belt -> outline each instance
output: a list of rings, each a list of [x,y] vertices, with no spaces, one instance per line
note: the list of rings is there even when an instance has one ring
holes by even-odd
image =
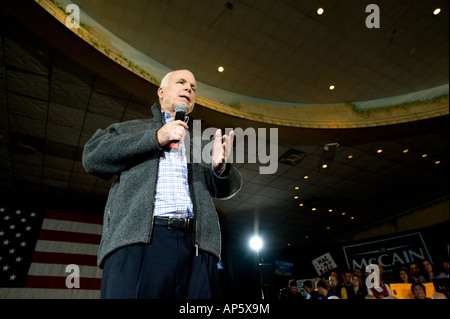
[[[160,226],[164,226],[168,228],[168,229],[186,231],[192,231],[193,229],[193,223],[194,225],[193,219],[185,218],[162,217],[161,217],[155,216],[154,221],[155,225]]]

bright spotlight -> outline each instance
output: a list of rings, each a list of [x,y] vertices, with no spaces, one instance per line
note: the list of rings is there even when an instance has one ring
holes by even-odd
[[[251,248],[256,251],[259,251],[262,247],[263,243],[260,237],[256,236],[255,236],[251,238],[249,243]]]

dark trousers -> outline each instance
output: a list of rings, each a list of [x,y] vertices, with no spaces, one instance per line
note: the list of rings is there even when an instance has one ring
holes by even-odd
[[[199,250],[197,256],[193,245],[192,232],[187,232],[175,230],[170,230],[163,226],[155,226],[151,244],[137,244],[126,246],[116,251],[107,258],[104,264],[101,287],[101,299],[134,299],[138,298],[151,299],[220,299],[220,286],[217,265],[217,258],[212,254]]]

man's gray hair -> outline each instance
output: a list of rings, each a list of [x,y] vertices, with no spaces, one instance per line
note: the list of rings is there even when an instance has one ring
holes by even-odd
[[[167,86],[168,84],[168,83],[170,76],[174,71],[167,73],[163,78],[161,81],[160,86],[160,87],[164,87],[163,88]]]
[[[161,87],[163,88],[167,86],[168,85],[169,79],[172,74],[173,73],[177,71],[181,71],[179,70],[175,70],[173,71],[172,71],[166,74],[161,81],[160,86]],[[191,73],[193,75],[191,71],[187,70],[185,70]]]

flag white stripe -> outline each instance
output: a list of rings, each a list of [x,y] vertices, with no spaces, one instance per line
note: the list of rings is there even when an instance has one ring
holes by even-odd
[[[86,290],[74,288],[70,289],[50,289],[28,288],[0,288],[0,299],[40,299],[44,298],[49,299],[100,299],[100,290]]]
[[[60,242],[44,240],[37,240],[35,251],[49,252],[64,253],[83,254],[90,255],[97,255],[99,246],[94,244],[75,243],[67,242]]]
[[[67,265],[57,264],[32,263],[29,270],[29,275],[44,276],[61,276],[66,277],[72,273],[72,269],[66,272]],[[102,270],[96,266],[79,265],[79,272],[80,278],[84,277],[91,278],[102,278]]]
[[[51,219],[44,219],[42,226],[42,229],[52,230],[65,231],[95,234],[101,235],[102,231],[102,225],[68,221]]]

